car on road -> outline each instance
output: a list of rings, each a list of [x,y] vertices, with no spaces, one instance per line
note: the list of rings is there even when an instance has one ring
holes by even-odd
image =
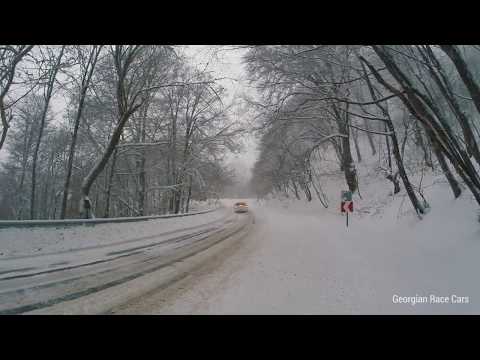
[[[248,212],[248,206],[246,202],[236,202],[234,205],[234,212],[239,213]]]

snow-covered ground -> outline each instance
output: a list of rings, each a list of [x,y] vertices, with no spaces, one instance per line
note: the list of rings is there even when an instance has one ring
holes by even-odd
[[[344,218],[334,209],[324,210],[316,204],[297,203],[284,206],[274,202],[260,204],[252,199],[250,203],[255,215],[255,230],[235,251],[217,264],[178,285],[181,290],[160,293],[131,306],[125,313],[192,314],[343,314],[480,313],[480,288],[476,280],[480,267],[478,260],[480,252],[480,226],[476,218],[476,208],[468,196],[454,201],[445,185],[439,184],[425,191],[431,200],[432,210],[423,220],[408,216],[390,221],[385,216],[358,217],[354,212],[347,229]],[[394,303],[400,297],[427,297],[427,303],[413,303]],[[448,298],[449,303],[430,303],[430,295]],[[395,213],[399,204],[394,201],[386,212]],[[467,301],[459,297],[468,298],[468,303],[452,303],[452,301]]]
[[[98,224],[94,225],[51,227],[9,228],[0,228],[0,260],[12,257],[35,255],[63,252],[78,249],[115,244],[126,241],[170,232],[202,225],[222,219],[227,215],[226,208],[222,210],[185,217],[162,218],[136,222]],[[196,204],[196,211],[205,210],[200,205]]]
[[[393,187],[376,168],[377,157],[366,158],[357,168],[361,198],[354,194],[354,212],[349,218],[349,228],[340,212],[340,191],[347,189],[342,174],[334,163],[329,169],[327,161],[322,162],[322,189],[329,199],[329,207],[325,208],[315,199],[310,203],[293,199],[248,200],[256,219],[252,233],[222,258],[187,278],[170,290],[157,293],[131,304],[123,313],[188,314],[435,314],[480,313],[480,288],[476,277],[480,270],[480,228],[478,206],[466,188],[460,198],[455,200],[442,174],[418,171],[409,175],[416,188],[420,185],[431,208],[421,221],[413,211],[403,188],[399,194],[392,196]],[[237,200],[230,199],[223,202],[228,206]]]

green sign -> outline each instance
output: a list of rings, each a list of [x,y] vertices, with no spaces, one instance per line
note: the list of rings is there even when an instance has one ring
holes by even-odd
[[[343,191],[342,190],[341,195],[342,202],[348,201],[352,201],[352,192],[350,191]]]

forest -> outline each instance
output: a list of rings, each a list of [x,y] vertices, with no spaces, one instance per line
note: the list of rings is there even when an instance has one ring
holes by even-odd
[[[244,59],[250,82],[257,92],[257,97],[250,96],[249,104],[256,109],[257,129],[260,138],[259,157],[254,165],[251,183],[259,197],[275,194],[308,200],[317,199],[327,208],[330,201],[322,189],[323,157],[328,152],[335,153],[337,170],[343,174],[348,190],[361,196],[357,168],[365,155],[378,157],[374,171],[392,186],[392,194],[405,192],[413,209],[421,219],[430,209],[429,200],[423,194],[421,181],[413,182],[412,177],[420,173],[440,172],[448,184],[453,198],[458,198],[464,192],[470,194],[480,206],[480,153],[479,149],[480,105],[480,47],[455,45],[277,45],[247,47]],[[369,141],[368,154],[357,145],[360,137]]]
[[[428,212],[430,205],[422,190],[422,181],[412,180],[420,173],[431,172],[442,173],[455,199],[468,192],[480,206],[480,65],[480,47],[456,45],[255,45],[217,46],[226,50],[241,50],[249,90],[239,95],[244,113],[255,127],[248,130],[233,116],[236,100],[228,101],[228,91],[211,71],[193,64],[179,46],[153,45],[1,45],[0,50],[0,218],[16,220],[138,216],[188,212],[192,202],[221,197],[224,189],[234,183],[235,174],[224,162],[227,153],[238,152],[241,147],[239,139],[250,132],[258,137],[258,156],[253,167],[250,187],[259,199],[273,194],[311,201],[316,199],[328,208],[329,200],[322,188],[323,160],[327,153],[334,154],[337,168],[343,175],[347,189],[360,196],[358,166],[368,156],[377,156],[375,172],[392,186],[392,194],[405,193],[414,211],[421,218]],[[359,144],[359,138],[368,142],[368,155]]]
[[[239,149],[236,140],[244,130],[230,115],[232,104],[225,101],[228,92],[206,67],[202,68],[192,63],[179,46],[158,45],[1,45],[0,50],[0,160],[0,219],[18,220],[140,216],[159,214],[189,212],[192,201],[218,198],[224,186],[232,182],[232,172],[223,162],[225,153]]]

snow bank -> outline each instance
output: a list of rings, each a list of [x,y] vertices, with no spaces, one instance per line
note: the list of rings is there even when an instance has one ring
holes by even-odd
[[[11,256],[19,256],[64,251],[93,246],[111,244],[117,242],[181,229],[187,227],[200,225],[223,218],[229,209],[220,209],[216,211],[185,217],[165,218],[136,222],[104,224],[76,226],[39,228],[40,227],[26,228],[0,228],[0,259]]]

